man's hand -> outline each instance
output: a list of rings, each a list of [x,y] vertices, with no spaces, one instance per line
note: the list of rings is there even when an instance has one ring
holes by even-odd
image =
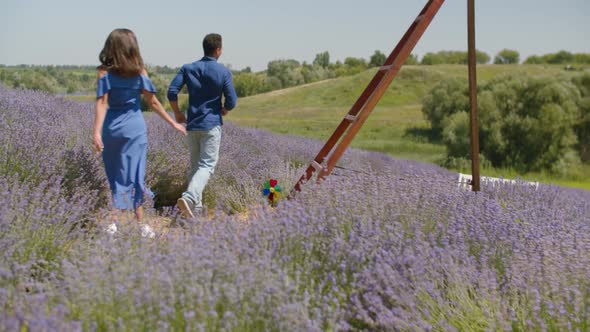
[[[224,108],[222,108],[221,111],[222,116],[225,116],[230,112]]]
[[[174,112],[175,117],[176,121],[176,122],[181,123],[186,123],[186,118],[184,114],[180,112]]]

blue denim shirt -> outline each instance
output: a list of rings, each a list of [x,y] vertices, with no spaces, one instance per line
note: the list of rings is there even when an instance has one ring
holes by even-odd
[[[177,101],[179,92],[186,83],[189,95],[189,104],[187,112],[187,130],[208,130],[223,123],[221,112],[222,106],[222,94],[225,99],[223,105],[226,110],[231,110],[236,106],[237,96],[232,81],[232,76],[230,71],[213,57],[205,56],[201,60],[188,64],[183,65],[179,72],[171,82],[167,95],[169,101]]]

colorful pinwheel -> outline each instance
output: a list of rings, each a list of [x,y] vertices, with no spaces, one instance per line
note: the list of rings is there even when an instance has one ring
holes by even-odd
[[[269,179],[271,180],[265,182],[263,186],[262,192],[265,197],[267,197],[267,198],[272,206],[275,206],[281,195],[281,188],[278,184],[278,181],[275,179]]]

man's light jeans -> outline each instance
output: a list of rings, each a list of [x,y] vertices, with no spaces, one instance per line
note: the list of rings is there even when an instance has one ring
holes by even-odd
[[[194,204],[194,208],[198,210],[202,210],[202,193],[210,177],[213,173],[218,160],[222,129],[221,131],[221,126],[216,126],[209,130],[192,130],[187,132],[188,145],[190,150],[191,168],[189,175],[189,184],[187,189],[182,195],[183,198],[187,199]]]

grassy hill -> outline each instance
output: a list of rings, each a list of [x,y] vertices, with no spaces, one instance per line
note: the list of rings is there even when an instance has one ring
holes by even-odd
[[[384,152],[403,159],[409,159],[435,163],[445,156],[445,149],[444,145],[428,140],[429,123],[425,120],[421,111],[422,97],[438,82],[449,77],[467,77],[467,67],[462,65],[442,65],[438,66],[404,66],[353,142],[352,147]],[[372,69],[354,76],[338,78],[240,99],[238,108],[226,119],[239,125],[264,129],[277,133],[309,137],[324,141],[328,138],[373,77],[377,69]],[[478,67],[478,80],[480,84],[499,75],[520,72],[531,74],[560,75],[574,75],[559,66],[536,65],[483,65]],[[590,189],[590,180],[555,179],[543,174],[528,174],[523,177]],[[491,169],[485,170],[488,175],[512,177],[518,175],[511,171]]]

